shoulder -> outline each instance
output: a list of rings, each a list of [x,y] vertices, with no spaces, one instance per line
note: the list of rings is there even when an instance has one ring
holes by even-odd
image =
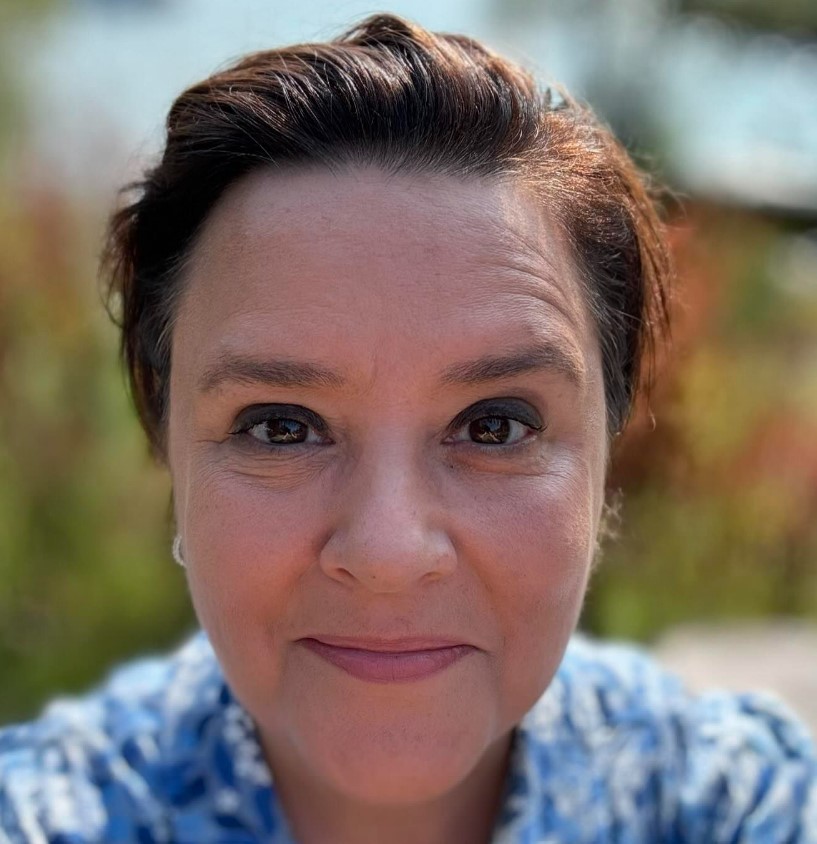
[[[171,761],[183,743],[183,722],[194,710],[203,719],[206,715],[205,698],[218,695],[220,675],[206,639],[199,633],[175,653],[166,657],[143,658],[115,669],[101,686],[81,697],[58,699],[47,706],[37,720],[0,729],[0,844],[39,840],[85,842],[108,840],[161,840],[163,809],[153,787],[160,763]],[[191,707],[195,695],[197,706]]]
[[[775,697],[760,693],[735,694],[723,692],[691,695],[679,679],[665,670],[642,649],[622,644],[597,642],[578,635],[571,642],[555,680],[522,724],[528,762],[542,789],[559,791],[561,802],[580,817],[591,817],[614,838],[615,829],[628,828],[636,841],[661,840],[691,841],[798,842],[817,841],[817,755],[813,741],[796,717]],[[565,767],[576,775],[567,797],[561,785],[553,786],[546,772]]]

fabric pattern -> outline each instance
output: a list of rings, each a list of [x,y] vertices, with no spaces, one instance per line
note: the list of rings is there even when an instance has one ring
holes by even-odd
[[[628,646],[598,643],[576,635],[553,682],[516,731],[503,808],[495,829],[493,844],[677,844],[685,843],[806,844],[817,841],[817,756],[812,739],[784,706],[768,695],[713,693],[695,698],[642,652]],[[293,844],[251,719],[228,688],[205,634],[199,631],[172,656],[140,660],[118,668],[100,688],[81,698],[54,701],[35,722],[0,729],[0,844],[159,844]]]

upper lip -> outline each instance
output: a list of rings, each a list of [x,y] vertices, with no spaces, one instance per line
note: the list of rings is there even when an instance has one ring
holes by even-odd
[[[424,651],[455,647],[468,646],[468,644],[460,639],[444,637],[405,637],[399,638],[330,636],[322,634],[303,638],[316,640],[324,644],[335,647],[378,652],[409,652]]]

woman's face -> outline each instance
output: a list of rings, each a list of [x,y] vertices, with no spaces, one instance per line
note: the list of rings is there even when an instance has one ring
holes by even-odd
[[[173,335],[168,456],[192,599],[234,692],[254,718],[273,767],[288,765],[340,792],[372,802],[420,800],[442,794],[467,777],[541,696],[559,664],[582,604],[602,506],[607,444],[599,346],[564,240],[526,191],[512,184],[436,176],[398,175],[362,168],[334,174],[319,169],[285,173],[257,172],[232,187],[212,212],[193,250]]]

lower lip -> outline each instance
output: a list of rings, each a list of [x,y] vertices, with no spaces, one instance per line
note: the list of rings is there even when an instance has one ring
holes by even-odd
[[[314,639],[302,639],[301,643],[320,657],[355,677],[364,680],[383,683],[404,682],[422,679],[441,672],[474,651],[471,646],[463,645],[416,651],[398,652],[384,652],[333,646]]]

